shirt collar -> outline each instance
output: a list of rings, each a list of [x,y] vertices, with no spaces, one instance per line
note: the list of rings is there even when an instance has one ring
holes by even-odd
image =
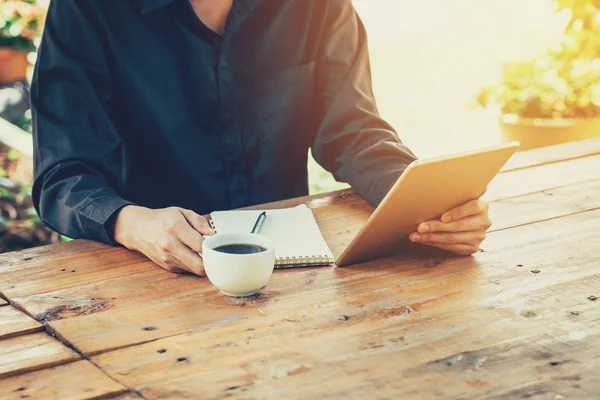
[[[154,11],[171,3],[176,0],[142,0],[142,14],[145,14]]]

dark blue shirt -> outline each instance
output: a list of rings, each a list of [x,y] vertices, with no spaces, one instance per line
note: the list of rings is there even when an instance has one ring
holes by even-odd
[[[307,153],[310,147],[317,161],[339,179],[349,183],[372,204],[377,204],[415,156],[402,144],[394,130],[380,118],[373,97],[366,34],[350,0],[235,0],[222,37],[206,27],[197,17],[187,0],[56,0],[51,3],[32,86],[35,157],[34,202],[43,221],[66,236],[111,242],[111,218],[125,205],[136,204],[152,208],[178,206],[205,213],[307,195]]]

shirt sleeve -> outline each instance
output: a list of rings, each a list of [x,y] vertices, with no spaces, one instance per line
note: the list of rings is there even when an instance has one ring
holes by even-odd
[[[131,203],[120,196],[123,187],[126,156],[122,140],[110,120],[106,106],[113,95],[113,87],[97,23],[87,6],[92,2],[68,1],[51,1],[32,84],[31,96],[32,102],[35,177],[32,193],[34,204],[42,220],[53,229],[69,237],[90,239],[113,244],[111,228],[112,216],[123,207]]]
[[[394,129],[379,116],[372,88],[371,72],[366,32],[350,0],[329,0],[328,20],[317,64],[317,84],[319,97],[317,107],[321,119],[313,147],[313,154],[317,162],[335,175],[336,179],[347,182],[372,205],[378,205],[409,164],[416,159],[415,155],[402,143]]]

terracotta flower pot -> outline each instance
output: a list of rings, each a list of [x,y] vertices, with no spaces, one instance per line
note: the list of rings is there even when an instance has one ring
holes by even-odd
[[[0,47],[0,84],[4,84],[26,79],[27,69],[29,65],[27,58],[27,52],[20,51],[7,47]]]
[[[525,150],[573,141],[582,140],[596,137],[600,137],[600,118],[576,119],[547,119],[521,118],[515,115],[509,114],[500,116],[500,124],[503,140],[507,142],[516,140],[521,143],[519,150]]]

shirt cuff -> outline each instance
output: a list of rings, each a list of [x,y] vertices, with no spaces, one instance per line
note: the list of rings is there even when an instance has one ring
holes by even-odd
[[[114,224],[119,211],[126,206],[131,205],[135,205],[135,203],[126,200],[119,197],[107,197],[98,199],[88,205],[90,212],[89,216],[95,225],[94,232],[95,239],[106,244],[113,245],[117,245],[114,239]]]

